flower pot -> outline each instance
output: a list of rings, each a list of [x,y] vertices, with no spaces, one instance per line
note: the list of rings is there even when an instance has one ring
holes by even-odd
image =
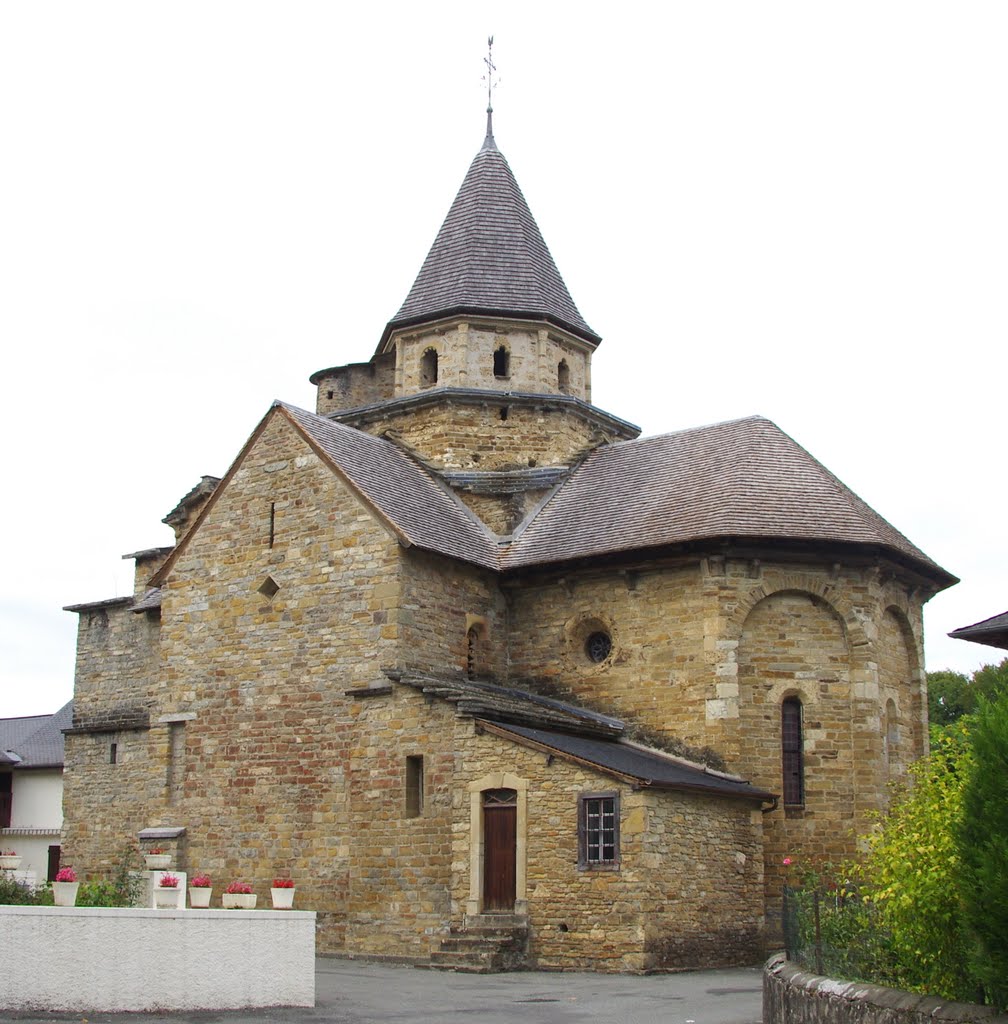
[[[212,891],[212,887],[203,887],[189,886],[190,907],[195,908],[209,908],[210,902]]]
[[[80,882],[52,882],[54,901],[55,906],[74,907],[76,900]]]
[[[157,909],[177,909],[179,900],[179,886],[172,887],[156,886],[154,890],[154,901]]]
[[[145,854],[145,863],[148,870],[164,870],[171,866],[171,854]]]
[[[225,893],[222,896],[222,907],[229,909],[246,909],[250,910],[255,908],[257,899],[257,894]]]
[[[272,905],[274,909],[291,909],[296,888],[294,887],[271,887],[271,891]]]
[[[15,855],[2,855],[0,858],[0,869],[14,870],[19,867],[22,859],[21,856]]]

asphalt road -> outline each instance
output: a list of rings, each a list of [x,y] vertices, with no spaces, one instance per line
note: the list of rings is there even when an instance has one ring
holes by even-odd
[[[761,975],[758,969],[735,969],[646,976],[527,972],[490,975],[458,974],[340,959],[318,958],[316,1008],[164,1014],[6,1014],[0,1009],[0,1020],[34,1024],[243,1024],[250,1021],[283,1024],[430,1024],[473,1020],[485,1024],[634,1024],[757,1024],[761,1019]]]

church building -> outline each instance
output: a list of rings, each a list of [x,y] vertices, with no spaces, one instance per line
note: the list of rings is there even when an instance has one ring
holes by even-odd
[[[182,871],[211,874],[218,894],[230,880],[248,881],[264,897],[274,876],[296,880],[298,907],[318,911],[318,950],[405,958],[438,966],[643,971],[756,962],[778,933],[785,858],[831,861],[850,855],[893,782],[928,748],[921,605],[954,580],[769,420],[754,417],[642,439],[633,423],[592,404],[591,359],[601,339],[578,312],[488,122],[487,135],[401,308],[386,325],[369,360],[315,371],[316,410],[274,403],[221,479],[205,476],[167,517],[175,545],[136,552],[133,596],[70,606],[80,617],[72,727],[66,732],[63,861],[88,877],[111,871],[125,847],[156,836]]]

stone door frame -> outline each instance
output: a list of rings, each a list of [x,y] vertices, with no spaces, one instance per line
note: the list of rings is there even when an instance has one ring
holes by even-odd
[[[528,911],[526,878],[527,824],[527,801],[528,781],[506,772],[500,772],[487,775],[469,784],[470,802],[470,892],[466,907],[467,916],[478,916],[483,910],[484,874],[484,831],[482,795],[485,790],[508,789],[516,791],[515,888],[515,914],[525,915]]]

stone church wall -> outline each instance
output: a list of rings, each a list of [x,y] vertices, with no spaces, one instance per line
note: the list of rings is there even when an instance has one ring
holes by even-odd
[[[511,391],[544,394],[570,394],[590,402],[590,352],[585,344],[558,330],[521,322],[503,322],[493,325],[480,322],[446,321],[436,327],[401,332],[397,337],[398,365],[396,396],[413,394],[433,385],[505,392]],[[432,381],[423,361],[427,352],[437,353],[437,381]],[[561,382],[559,369],[562,360],[566,366],[565,380]],[[503,363],[495,362],[495,353],[502,351],[506,354]]]
[[[391,429],[412,449],[438,469],[489,471],[568,465],[595,444],[596,427],[571,407],[551,405],[548,398],[536,403],[503,395],[497,399],[480,402],[439,403],[406,410],[390,409],[383,414],[364,417],[352,424],[375,435]]]
[[[869,829],[869,813],[884,805],[886,781],[894,769],[925,752],[920,599],[911,586],[870,566],[839,571],[831,565],[779,565],[721,558],[621,574],[568,573],[562,578],[530,578],[515,592],[511,638],[511,679],[540,677],[551,690],[564,691],[695,746],[709,746],[725,757],[728,766],[762,788],[781,793],[781,703],[786,696],[800,697],[804,711],[805,806],[775,810],[766,820],[766,880],[771,906],[783,881],[782,858],[836,860],[854,853],[856,836]],[[603,664],[591,664],[583,648],[586,635],[597,628],[612,635],[613,652]],[[883,740],[886,703],[890,698],[896,710],[898,749],[889,754]]]
[[[464,674],[468,668],[468,650],[467,635],[470,628],[476,628],[473,677],[503,680],[507,673],[507,619],[505,602],[493,575],[477,568],[458,564],[451,573],[445,573],[443,560],[413,549],[403,552],[400,567],[402,606],[400,613],[400,642],[397,655],[400,666],[420,670]]]
[[[164,780],[157,767],[158,738],[156,730],[149,730],[154,704],[152,697],[159,664],[159,624],[156,616],[131,611],[132,598],[80,610],[79,616],[73,730],[65,739],[63,787],[64,791],[63,864],[98,873],[109,872],[144,822],[143,805],[159,796]]]

